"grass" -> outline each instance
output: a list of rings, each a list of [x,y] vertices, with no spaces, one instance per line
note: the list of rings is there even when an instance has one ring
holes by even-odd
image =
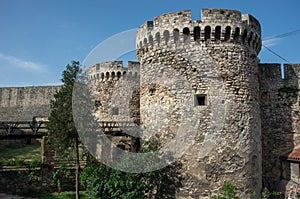
[[[19,143],[12,143],[14,144],[9,144],[1,146],[0,149],[0,160],[11,160],[15,159],[32,160],[42,160],[41,153],[41,146],[38,144],[27,145]]]
[[[75,192],[62,192],[62,193],[46,194],[42,196],[39,197],[39,199],[75,199]],[[88,196],[84,193],[86,192],[80,192],[80,198],[83,199],[88,199]]]
[[[53,193],[39,194],[35,191],[34,190],[30,190],[30,193],[25,194],[20,193],[20,195],[31,197],[33,197],[41,199],[75,199],[75,192],[69,192]],[[80,199],[88,199],[88,198],[87,194],[83,191],[81,191],[80,194]]]

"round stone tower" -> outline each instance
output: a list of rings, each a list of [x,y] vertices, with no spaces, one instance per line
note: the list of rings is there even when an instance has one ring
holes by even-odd
[[[238,11],[221,9],[202,9],[201,20],[191,20],[191,11],[182,11],[164,14],[154,18],[154,21],[149,21],[145,23],[138,29],[136,38],[137,48],[137,55],[140,62],[140,108],[141,122],[148,131],[144,138],[148,139],[157,138],[164,146],[175,140],[177,132],[181,134],[181,139],[185,139],[188,146],[183,155],[179,158],[181,186],[176,198],[204,198],[218,192],[225,181],[234,184],[243,198],[249,198],[254,192],[258,196],[261,189],[261,126],[259,100],[258,66],[259,60],[257,56],[261,48],[261,30],[259,22],[252,16],[248,14],[242,14]]]
[[[139,85],[139,62],[128,61],[128,67],[123,67],[122,61],[112,61],[110,62],[103,62],[92,66],[88,68],[87,74],[90,84],[92,88],[95,101],[95,112],[96,116],[99,121],[124,121],[139,122],[139,91],[138,93]]]

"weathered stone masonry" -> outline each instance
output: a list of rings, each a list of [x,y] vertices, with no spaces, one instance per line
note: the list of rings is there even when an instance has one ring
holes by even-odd
[[[166,14],[156,17],[153,22],[147,22],[141,26],[137,33],[137,40],[138,46],[137,55],[141,63],[141,82],[151,82],[151,78],[163,70],[170,68],[184,77],[191,85],[193,94],[202,94],[207,97],[207,106],[198,109],[199,118],[201,122],[194,144],[180,160],[183,164],[183,173],[185,177],[183,188],[178,194],[177,198],[186,198],[190,196],[199,197],[209,197],[212,192],[216,192],[225,180],[234,182],[238,187],[244,198],[250,197],[253,192],[259,193],[261,186],[261,128],[259,101],[258,62],[257,55],[261,47],[261,35],[260,26],[256,19],[249,15],[242,15],[237,11],[213,9],[202,9],[202,20],[191,20],[191,11],[183,11]],[[141,92],[141,120],[144,124],[152,121],[147,114],[149,105],[154,101],[159,102],[160,93],[149,95],[145,92]],[[181,112],[178,108],[182,100],[188,96],[177,95],[173,101],[171,115],[179,115],[170,119],[169,129],[164,129],[165,133],[161,139],[175,132],[173,125],[179,122]],[[220,130],[219,140],[209,153],[198,157],[202,146],[206,144],[205,137],[214,131]],[[226,109],[225,116],[220,129],[214,129],[213,122],[219,118],[211,118],[214,112],[213,107],[223,100]],[[186,89],[180,89],[180,83],[173,89],[175,94],[182,92]],[[218,92],[221,88],[225,89],[223,94]],[[168,97],[174,99],[172,95]]]
[[[0,121],[28,121],[32,120],[34,116],[42,116],[42,117],[50,115],[50,103],[53,98],[54,100],[54,95],[60,88],[60,86],[35,86],[31,87],[24,87],[0,88]]]
[[[164,14],[154,18],[154,21],[145,22],[138,30],[136,35],[137,55],[140,62],[129,62],[127,68],[122,66],[122,62],[116,61],[96,64],[88,69],[88,77],[94,92],[96,115],[100,121],[130,121],[144,125],[165,145],[172,139],[180,129],[180,123],[184,116],[183,107],[190,107],[196,121],[190,121],[198,125],[194,142],[186,153],[178,161],[183,165],[180,171],[182,187],[178,187],[176,198],[205,198],[218,191],[225,181],[234,182],[243,198],[249,198],[254,192],[259,193],[264,185],[271,189],[278,189],[279,184],[284,184],[283,177],[288,175],[290,164],[280,162],[280,156],[299,146],[300,122],[299,106],[300,106],[299,94],[300,64],[284,64],[284,79],[281,74],[281,64],[260,64],[258,57],[262,44],[260,23],[252,16],[235,10],[215,9],[202,9],[201,20],[191,20],[191,11],[182,11]],[[38,98],[47,99],[59,88],[37,87],[34,92],[31,88],[20,89],[1,89],[1,117],[6,120],[10,118],[31,118],[40,112],[29,111],[34,107],[44,109],[47,100],[37,100]],[[131,150],[129,137],[111,137],[115,144],[124,143],[124,149]],[[37,92],[39,97],[32,97]],[[158,109],[164,110],[163,115]],[[26,96],[24,100],[21,96]]]

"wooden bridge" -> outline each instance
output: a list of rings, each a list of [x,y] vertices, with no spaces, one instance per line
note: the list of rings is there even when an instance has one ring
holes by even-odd
[[[47,135],[47,128],[48,118],[44,117],[35,117],[30,121],[0,121],[0,140],[6,139],[10,139],[33,138],[43,138],[41,137]],[[126,134],[126,130],[138,130],[138,128],[139,124],[137,123],[126,121],[100,121],[99,126],[105,134],[109,134],[114,136],[118,136]]]
[[[99,124],[99,126],[105,134],[110,134],[114,136],[121,136],[125,134],[127,130],[130,130],[131,134],[134,131],[138,131],[139,129],[139,123],[130,121],[100,121]]]
[[[42,117],[35,117],[30,121],[0,121],[0,140],[2,139],[6,139],[27,138],[40,138],[45,135],[46,135],[46,125],[48,122],[48,118]]]

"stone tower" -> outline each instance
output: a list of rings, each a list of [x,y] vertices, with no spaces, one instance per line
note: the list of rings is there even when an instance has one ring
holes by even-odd
[[[137,48],[137,56],[140,62],[140,112],[142,124],[149,130],[148,134],[158,138],[165,145],[172,141],[178,133],[182,135],[186,134],[188,148],[178,161],[183,165],[181,169],[182,186],[176,198],[203,198],[217,192],[225,181],[231,182],[236,185],[243,198],[249,198],[254,192],[259,195],[262,180],[261,157],[261,127],[259,93],[258,69],[259,60],[257,56],[261,48],[261,30],[259,22],[252,16],[248,14],[242,14],[238,11],[221,9],[202,9],[201,20],[192,20],[190,11],[183,11],[164,14],[154,18],[154,21],[147,21],[138,29],[136,38]],[[194,137],[188,136],[195,131]]]

